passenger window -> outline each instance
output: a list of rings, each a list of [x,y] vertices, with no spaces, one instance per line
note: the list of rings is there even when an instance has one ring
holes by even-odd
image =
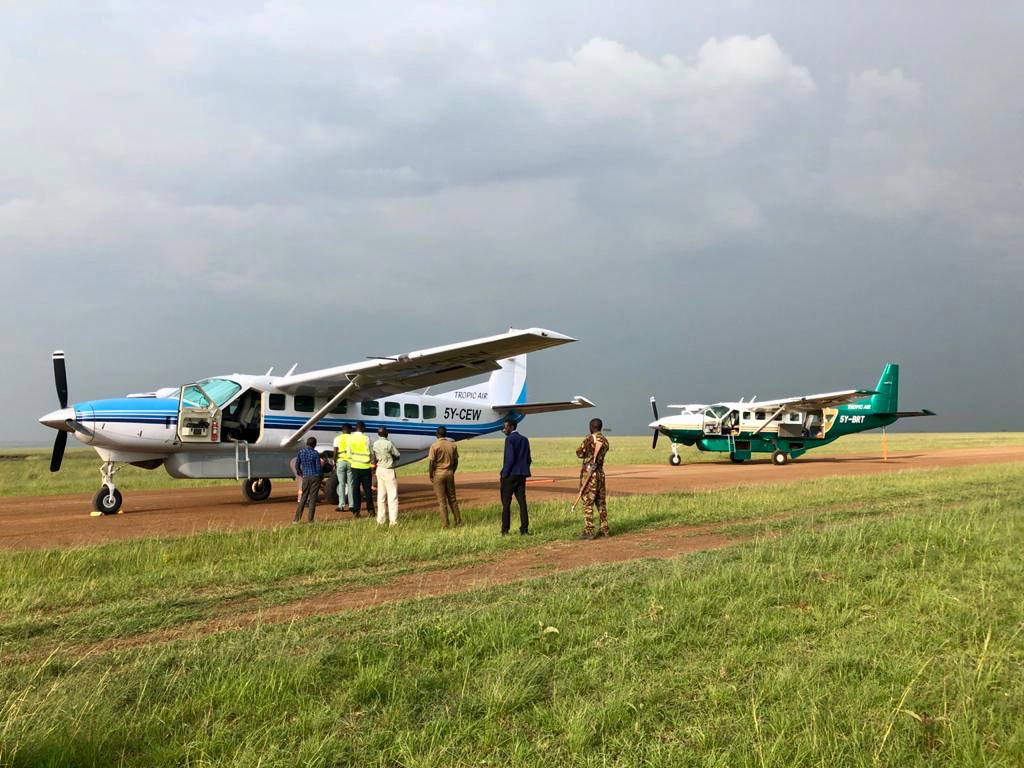
[[[755,416],[756,420],[760,421],[764,421],[765,419],[765,412],[763,411],[756,411]]]
[[[426,419],[431,419],[431,420],[436,418],[436,407],[431,405],[424,405],[422,411],[423,409],[423,418]]]
[[[385,402],[384,406],[385,412],[385,416],[391,418],[398,418],[400,415],[400,405],[396,402]]]
[[[743,421],[749,421],[751,418],[751,412],[747,411],[749,412],[743,412],[742,417]]]
[[[793,422],[798,422],[802,419],[801,418],[799,413],[794,413],[790,414],[790,421]]]
[[[313,396],[307,395],[296,395],[294,398],[294,406],[296,411],[310,413],[314,412],[315,408],[315,401]]]
[[[270,410],[280,411],[285,409],[286,397],[284,394],[270,394],[268,400],[268,406]]]
[[[330,411],[330,413],[335,414],[347,414],[347,400],[343,400],[334,406]]]
[[[404,404],[404,414],[405,418],[412,419],[419,419],[419,406],[415,404]]]
[[[379,415],[379,402],[375,401],[363,401],[361,404],[361,411],[362,415],[371,416],[375,416]]]

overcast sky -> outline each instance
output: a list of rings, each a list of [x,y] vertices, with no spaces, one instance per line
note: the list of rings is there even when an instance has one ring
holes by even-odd
[[[940,416],[910,426],[944,430],[1024,429],[1019,403],[1024,385],[1024,108],[1024,8],[1010,2],[642,2],[391,3],[7,2],[0,6],[0,248],[2,262],[0,443],[50,443],[53,434],[34,420],[56,406],[49,352],[67,350],[72,402],[171,385],[218,373],[317,368],[534,325],[574,335],[580,343],[530,357],[531,400],[587,394],[619,435],[645,431],[652,392],[664,403],[788,395],[874,385],[885,360],[902,362],[901,407],[934,409]],[[578,433],[579,414],[530,418],[526,434]]]

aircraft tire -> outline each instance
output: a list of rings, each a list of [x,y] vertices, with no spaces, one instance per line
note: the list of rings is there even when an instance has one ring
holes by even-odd
[[[789,458],[787,454],[779,450],[775,450],[772,455],[772,460],[773,464],[777,466],[781,466],[785,465],[789,462]]]
[[[117,514],[121,507],[123,502],[123,497],[119,490],[115,489],[110,495],[106,486],[102,486],[93,497],[93,509],[105,515],[112,515]]]
[[[746,460],[742,458],[737,458],[734,454],[730,454],[730,460],[735,463],[742,463]]]
[[[682,458],[675,454],[670,454],[669,461],[670,465],[675,466],[680,466],[682,463]]]
[[[272,486],[270,478],[249,478],[242,482],[243,497],[249,501],[258,502],[264,501],[269,498]]]

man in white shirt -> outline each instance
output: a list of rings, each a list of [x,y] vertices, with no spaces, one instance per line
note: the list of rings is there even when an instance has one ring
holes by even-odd
[[[388,430],[382,426],[378,431],[379,438],[372,444],[372,452],[376,463],[377,491],[376,519],[379,525],[383,524],[387,516],[391,527],[397,526],[398,520],[398,504],[397,479],[394,467],[394,463],[400,458],[400,452],[388,438]]]

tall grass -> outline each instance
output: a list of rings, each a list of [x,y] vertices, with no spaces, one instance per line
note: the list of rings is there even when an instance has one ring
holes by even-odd
[[[846,524],[822,526],[822,519],[791,519],[785,535],[690,557],[607,566],[440,599],[423,600],[115,653],[5,663],[0,672],[0,763],[11,765],[441,766],[690,765],[735,766],[1016,766],[1024,763],[1024,613],[1019,552],[1024,544],[1024,494],[1019,467],[844,480],[830,500]],[[797,487],[721,494],[724,507],[770,512],[775,493],[792,497]]]

